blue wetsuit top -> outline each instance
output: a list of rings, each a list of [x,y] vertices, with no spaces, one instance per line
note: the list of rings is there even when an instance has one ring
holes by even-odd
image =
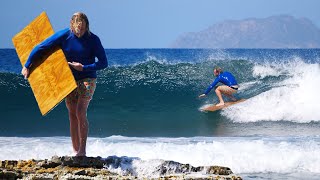
[[[71,69],[74,76],[76,80],[80,80],[86,78],[97,78],[96,71],[107,67],[108,65],[107,58],[103,47],[98,37],[90,31],[90,35],[87,31],[83,36],[79,38],[68,28],[57,32],[39,44],[32,50],[26,63],[25,62],[25,67],[28,68],[37,60],[54,48],[59,47],[63,50],[65,56],[68,62],[80,62],[83,66],[83,71],[78,71],[72,68]],[[98,61],[94,60],[97,56]]]
[[[233,86],[238,85],[236,80],[234,76],[229,72],[221,72],[219,75],[213,82],[206,90],[204,94],[206,94],[207,95],[219,82],[224,84],[230,87]]]

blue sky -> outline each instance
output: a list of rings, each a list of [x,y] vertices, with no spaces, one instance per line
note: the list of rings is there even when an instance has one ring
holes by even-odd
[[[320,0],[91,0],[40,0],[6,0],[1,2],[0,11],[1,34],[0,43],[0,48],[13,48],[11,38],[43,11],[46,11],[49,17],[55,31],[68,27],[70,18],[74,12],[81,11],[85,13],[89,17],[91,31],[99,36],[105,48],[166,48],[180,35],[187,32],[201,31],[214,24],[226,20],[239,20],[247,18],[265,18],[274,15],[278,15],[282,14],[291,15],[297,18],[304,17],[308,18],[318,27],[320,27]]]

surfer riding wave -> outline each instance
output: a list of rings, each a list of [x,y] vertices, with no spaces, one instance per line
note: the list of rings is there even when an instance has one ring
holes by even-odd
[[[215,106],[223,106],[225,103],[223,99],[222,95],[224,95],[228,97],[233,101],[234,101],[238,100],[232,95],[235,93],[236,93],[239,87],[239,86],[234,76],[229,72],[223,72],[221,67],[215,67],[213,71],[214,75],[215,76],[217,77],[215,79],[212,83],[206,90],[203,94],[199,95],[199,98],[205,97],[219,82],[223,84],[225,85],[223,85],[217,86],[215,89],[216,94],[220,102]]]

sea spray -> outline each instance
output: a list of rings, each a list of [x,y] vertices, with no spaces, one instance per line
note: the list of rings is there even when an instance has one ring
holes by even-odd
[[[114,136],[103,138],[98,138],[88,137],[87,155],[94,157],[99,156],[105,158],[110,156],[125,157],[134,163],[130,165],[139,167],[140,173],[147,173],[147,169],[161,164],[165,160],[170,160],[194,166],[209,166],[213,165],[228,166],[236,173],[265,173],[269,172],[282,173],[308,172],[320,174],[320,157],[318,156],[320,147],[320,138],[316,136],[310,137],[206,137],[178,138],[146,138]],[[43,159],[55,156],[72,155],[71,139],[67,137],[18,138],[10,137],[6,138],[0,137],[0,160],[4,160],[9,159],[13,160],[26,159]],[[126,167],[113,166],[118,173]],[[15,143],[8,143],[9,141]]]
[[[320,68],[319,64],[308,64],[302,61],[296,61],[283,64],[280,63],[272,69],[268,64],[263,66],[261,65],[254,66],[253,76],[256,76],[260,79],[265,79],[273,77],[277,77],[278,80],[276,83],[270,84],[270,88],[266,91],[252,97],[243,103],[225,110],[221,113],[235,122],[245,122],[268,121],[291,121],[301,123],[307,123],[313,121],[320,121],[320,111],[316,110],[320,108],[320,96],[317,95],[320,87]],[[286,76],[286,78],[278,78],[280,76]]]

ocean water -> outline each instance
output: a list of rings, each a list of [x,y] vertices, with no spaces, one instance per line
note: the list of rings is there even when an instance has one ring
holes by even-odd
[[[136,170],[138,175],[146,175],[151,167],[155,167],[161,160],[172,160],[197,166],[204,165],[220,165],[230,167],[234,173],[248,179],[320,179],[320,98],[319,94],[320,84],[320,49],[227,49],[223,50],[213,49],[105,49],[110,66],[106,69],[98,72],[98,82],[96,91],[88,111],[88,117],[90,126],[87,150],[87,155],[104,157],[115,156],[132,159],[135,163],[129,165]],[[69,135],[69,125],[67,111],[63,101],[46,116],[42,117],[28,82],[20,75],[21,65],[14,49],[0,49],[0,94],[2,101],[0,105],[1,116],[0,137],[0,160],[11,159],[40,159],[49,158],[54,155],[72,155],[71,141]],[[213,91],[206,98],[200,99],[198,97],[214,79],[212,68],[217,64],[225,70],[232,72],[240,85],[236,98],[244,98],[248,100],[220,111],[211,113],[201,112],[201,107],[219,102]],[[124,173],[123,168],[116,167],[114,171]]]

